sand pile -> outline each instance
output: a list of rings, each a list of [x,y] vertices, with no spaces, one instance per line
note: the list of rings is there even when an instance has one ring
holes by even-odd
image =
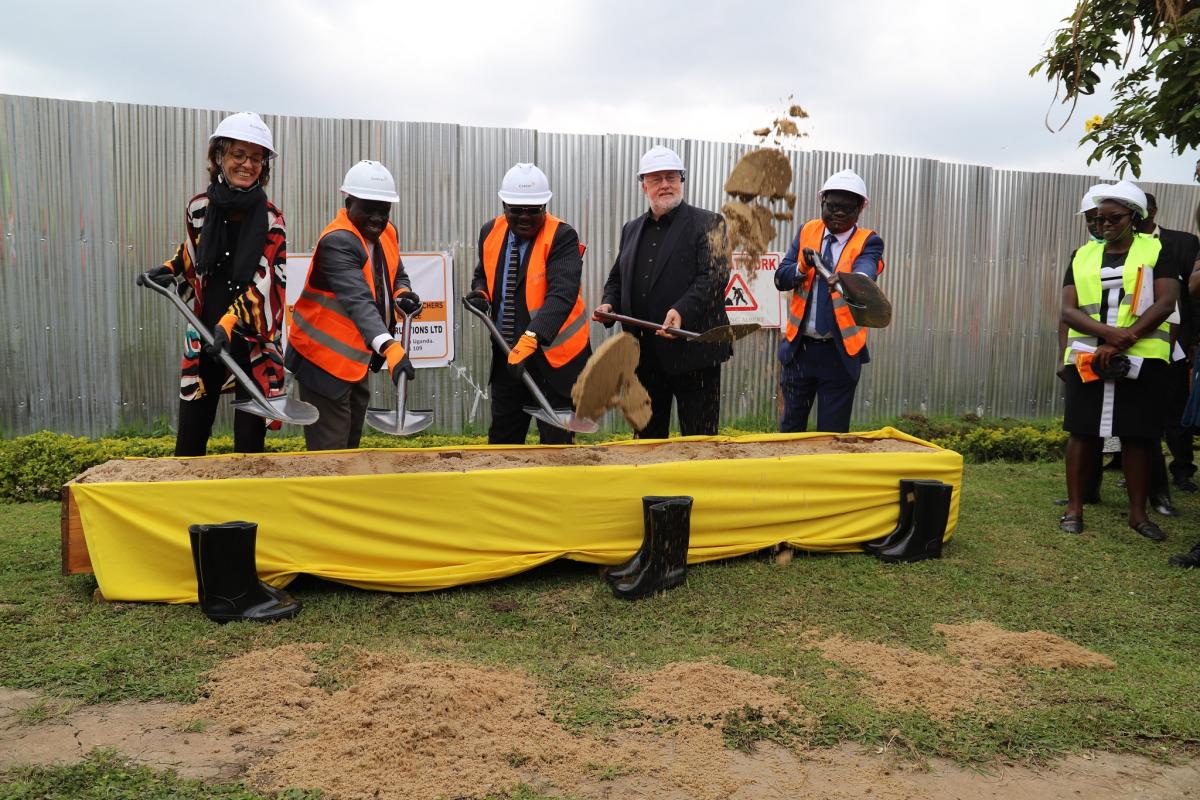
[[[1116,666],[1112,660],[1053,634],[1042,631],[1014,632],[1003,630],[986,621],[981,620],[965,625],[934,624],[933,630],[947,638],[947,652],[966,662],[1014,668],[1031,667],[1050,669],[1097,668],[1112,669]]]
[[[639,431],[647,425],[652,414],[651,402],[648,393],[635,374],[639,359],[640,347],[637,338],[627,333],[622,333],[607,339],[594,351],[575,382],[571,394],[578,416],[584,419],[597,420],[611,408],[618,407],[633,429]]]
[[[792,171],[790,159],[780,148],[781,143],[805,136],[796,123],[796,119],[805,119],[809,115],[798,104],[789,107],[787,116],[778,118],[770,125],[755,130],[754,134],[762,140],[760,148],[744,155],[735,165],[725,183],[724,189],[733,199],[725,203],[720,212],[726,218],[727,238],[725,242],[712,242],[715,251],[721,244],[733,251],[743,251],[746,257],[738,259],[737,265],[752,279],[758,268],[760,258],[776,235],[775,221],[789,221],[793,219],[796,197],[790,190]],[[766,140],[771,137],[774,147],[766,147]]]
[[[249,731],[271,737],[280,749],[263,755],[249,770],[250,781],[259,788],[316,787],[332,798],[403,800],[484,797],[521,783],[582,797],[609,797],[615,775],[635,779],[641,787],[676,790],[698,800],[725,798],[756,781],[734,768],[740,755],[725,747],[719,718],[724,712],[745,707],[768,709],[782,719],[795,707],[775,691],[778,681],[711,663],[674,664],[654,673],[621,676],[621,681],[638,689],[628,704],[659,721],[614,732],[603,741],[587,735],[573,735],[554,722],[542,689],[521,672],[448,662],[413,661],[400,654],[381,655],[346,649],[333,660],[352,663],[338,675],[341,686],[329,691],[323,644],[285,646],[232,659],[212,671],[204,699],[178,714],[179,725],[203,718],[237,734]],[[664,716],[687,721],[676,726],[662,720]]]
[[[847,434],[770,442],[694,442],[670,441],[638,445],[507,448],[376,450],[324,453],[237,455],[190,459],[169,458],[113,460],[86,470],[75,481],[81,482],[214,480],[236,478],[275,478],[389,474],[423,472],[460,472],[489,469],[644,464],[675,461],[762,458],[839,453],[936,452],[933,448],[899,439],[866,439]]]
[[[1026,701],[1023,681],[1012,670],[1022,667],[1067,668],[1114,668],[1111,660],[1059,637],[1040,631],[1018,633],[1003,630],[986,621],[979,621],[966,625],[934,625],[933,629],[947,638],[947,650],[958,662],[904,648],[897,648],[835,636],[815,643],[825,658],[865,674],[861,689],[881,708],[901,709],[919,707],[936,719],[949,719],[982,707],[1019,707]]]
[[[899,710],[920,707],[935,719],[948,719],[972,710],[981,705],[1014,705],[1019,697],[1019,684],[1013,677],[973,667],[954,665],[943,659],[907,648],[894,648],[879,644],[848,639],[839,635],[819,642],[818,646],[825,658],[865,674],[861,689],[880,708]]]
[[[771,713],[782,713],[785,718],[793,712],[785,710],[792,704],[777,690],[781,683],[779,679],[760,676],[720,664],[708,662],[677,662],[649,674],[627,676],[628,683],[637,691],[621,703],[626,707],[639,711],[651,719],[686,720],[694,721],[721,717],[725,712],[737,710],[745,706]]]

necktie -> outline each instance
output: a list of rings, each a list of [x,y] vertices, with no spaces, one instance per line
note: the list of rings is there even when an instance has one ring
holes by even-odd
[[[505,341],[511,345],[515,343],[515,297],[518,280],[518,274],[520,266],[520,253],[516,238],[513,237],[505,279],[501,322],[501,334]]]
[[[818,276],[815,280],[820,280],[822,285],[820,292],[822,298],[821,307],[815,311],[814,325],[817,332],[822,335],[828,335],[833,328],[833,322],[832,303],[829,289],[823,278]],[[826,234],[825,243],[822,253],[822,258],[831,271],[836,269],[833,258],[832,247],[837,237],[833,234]]]

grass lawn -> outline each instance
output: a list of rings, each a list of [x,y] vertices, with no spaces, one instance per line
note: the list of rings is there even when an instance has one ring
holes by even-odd
[[[343,645],[523,668],[549,687],[560,723],[581,730],[601,731],[631,713],[615,708],[617,671],[650,670],[675,661],[714,658],[730,666],[783,679],[785,688],[816,720],[815,726],[764,730],[749,719],[728,719],[725,738],[733,745],[764,737],[815,745],[847,740],[977,763],[1000,758],[1033,762],[1082,747],[1137,752],[1164,757],[1193,754],[1200,743],[1200,708],[1195,701],[1200,676],[1200,573],[1167,566],[1168,555],[1188,549],[1200,536],[1200,498],[1176,494],[1183,520],[1159,520],[1171,538],[1164,544],[1149,543],[1126,528],[1122,493],[1107,476],[1103,506],[1087,508],[1087,533],[1076,537],[1056,531],[1058,508],[1050,503],[1064,491],[1061,464],[968,464],[960,524],[941,561],[889,566],[860,555],[800,555],[783,567],[762,556],[694,566],[684,588],[638,604],[614,600],[592,567],[563,561],[498,583],[425,594],[367,593],[302,577],[294,587],[306,606],[294,623],[273,626],[213,625],[193,606],[93,603],[91,576],[59,576],[59,506],[53,502],[0,506],[0,683],[91,703],[127,699],[194,700],[205,670],[231,655],[297,641],[328,643],[331,663]],[[941,723],[917,711],[879,711],[858,689],[853,670],[825,661],[799,634],[809,629],[942,655],[945,643],[931,625],[983,619],[1008,630],[1047,630],[1114,659],[1116,670],[1024,670],[1031,703],[1015,711],[974,713]],[[101,755],[73,768],[15,771],[0,780],[0,798],[54,796],[20,788],[41,781],[82,781],[89,768],[116,783],[169,780]],[[145,797],[258,797],[235,787],[190,788],[181,782]]]

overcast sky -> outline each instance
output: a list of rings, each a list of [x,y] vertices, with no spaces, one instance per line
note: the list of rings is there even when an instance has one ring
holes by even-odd
[[[920,156],[1016,169],[1112,175],[1111,165],[1090,165],[1077,145],[1086,117],[1105,111],[1103,97],[1082,102],[1063,131],[1051,134],[1044,123],[1048,109],[1056,126],[1065,116],[1044,76],[1027,76],[1054,31],[1075,6],[1071,0],[1012,0],[997,2],[859,0],[839,3],[687,0],[560,0],[556,2],[390,2],[302,0],[108,0],[6,0],[0,7],[0,93],[313,116],[373,118],[532,128],[555,132],[622,133],[741,142],[794,101],[810,112],[804,148]],[[1143,180],[1191,183],[1197,153],[1176,157],[1163,146],[1145,154]]]

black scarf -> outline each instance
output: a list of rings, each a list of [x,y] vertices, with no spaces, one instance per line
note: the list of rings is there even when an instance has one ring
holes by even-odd
[[[219,253],[232,252],[230,279],[241,286],[252,281],[265,249],[268,222],[267,217],[267,197],[260,185],[247,190],[234,190],[226,183],[222,175],[208,187],[207,194],[209,200],[198,245],[196,272],[200,277],[212,273]],[[231,248],[227,238],[225,221],[229,212],[242,212],[237,241]]]

